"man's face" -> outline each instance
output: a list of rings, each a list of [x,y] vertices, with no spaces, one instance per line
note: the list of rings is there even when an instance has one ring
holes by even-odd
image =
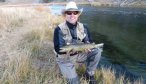
[[[66,11],[65,13],[65,17],[68,22],[74,24],[77,22],[79,16],[79,12],[77,11]]]

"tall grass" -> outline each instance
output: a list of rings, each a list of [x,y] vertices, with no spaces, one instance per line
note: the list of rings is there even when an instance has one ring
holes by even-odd
[[[4,28],[13,27],[14,25],[14,27],[18,26],[22,26],[24,20],[26,20],[34,16],[35,12],[34,14],[35,10],[31,10],[30,8],[16,7],[18,8],[12,7],[6,7],[8,8],[2,7],[4,8],[0,8],[0,20],[1,18],[0,22],[1,20],[0,28]]]
[[[10,46],[10,50],[9,48],[4,55],[8,57],[4,61],[0,61],[0,84],[64,84],[67,82],[60,76],[59,76],[56,65],[55,56],[53,52],[53,46],[52,42],[53,32],[54,28],[64,19],[60,16],[54,16],[50,14],[48,10],[43,10],[42,12],[42,8],[24,7],[17,8],[11,7],[13,8],[0,8],[0,30],[4,32],[2,33],[3,32],[0,33],[2,36],[7,32],[7,36],[5,38],[10,38],[6,40],[5,39],[1,37],[0,38],[1,40],[2,38],[5,45],[1,45],[1,46],[6,47],[6,51],[8,46],[4,46],[9,44],[8,40],[9,41],[11,42]],[[115,76],[115,72],[110,70],[111,69],[107,69],[101,68],[103,69],[97,70],[95,75],[100,84],[124,84],[123,76],[121,76],[118,80]],[[79,73],[81,78],[82,84],[88,84],[88,82],[83,79],[81,73],[84,73],[85,69],[84,65],[83,67],[78,69],[78,73]],[[139,84],[142,84],[142,81],[138,81]],[[4,53],[5,52],[0,52],[0,54]],[[7,31],[5,30],[10,30],[10,32]],[[0,55],[1,59],[3,56]]]

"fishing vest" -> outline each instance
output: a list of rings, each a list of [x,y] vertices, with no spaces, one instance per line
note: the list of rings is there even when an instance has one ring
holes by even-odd
[[[63,39],[65,40],[66,44],[70,44],[72,41],[72,37],[69,29],[66,23],[67,22],[64,22],[58,25],[60,28],[63,34]],[[84,27],[82,23],[78,22],[77,23],[76,31],[77,35],[77,39],[78,37],[81,42],[84,38],[85,38],[86,34],[84,31]]]

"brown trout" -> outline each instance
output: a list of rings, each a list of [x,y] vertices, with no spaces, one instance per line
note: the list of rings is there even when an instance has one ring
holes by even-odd
[[[63,47],[59,48],[61,49],[60,52],[68,52],[72,50],[79,52],[81,52],[87,49],[98,48],[102,48],[104,44],[105,43],[95,44],[86,44],[80,43],[82,44],[77,44],[67,45]]]

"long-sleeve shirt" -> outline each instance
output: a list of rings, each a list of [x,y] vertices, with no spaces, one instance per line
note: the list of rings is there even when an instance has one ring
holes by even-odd
[[[61,46],[62,47],[66,45],[64,38],[63,40],[63,34],[60,28],[58,27],[60,26],[57,26],[54,31],[54,36],[53,40],[54,44],[54,48],[58,55],[59,54],[66,54],[66,52],[59,52]],[[77,35],[76,29],[77,25],[77,23],[74,25],[66,21],[66,23],[70,31],[72,38],[73,42],[72,40],[73,43],[75,40],[78,40]],[[81,41],[84,43],[89,43],[87,42],[92,43],[93,43],[93,41],[90,34],[88,29],[87,26],[84,25],[84,31],[86,35],[84,39]]]

